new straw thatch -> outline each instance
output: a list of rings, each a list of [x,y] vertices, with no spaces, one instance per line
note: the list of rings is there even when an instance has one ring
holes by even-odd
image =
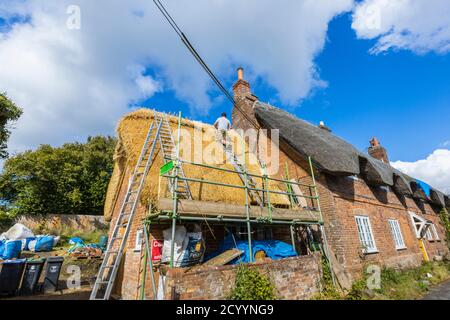
[[[146,109],[140,109],[124,116],[120,121],[117,129],[118,141],[115,157],[115,168],[108,189],[104,211],[106,219],[111,216],[117,201],[120,186],[129,181],[124,181],[124,177],[132,172],[137,162],[149,128],[154,118],[154,111]],[[182,119],[181,124],[180,155],[183,160],[210,165],[224,169],[235,170],[233,166],[227,160],[221,144],[217,142],[217,133],[213,126],[198,122]],[[205,183],[189,182],[190,189],[194,200],[209,201],[243,205],[245,201],[245,193],[243,189],[230,188],[222,186],[216,186]],[[144,188],[141,194],[141,202],[145,205],[156,203],[158,198],[171,198],[167,178],[160,177],[159,170],[164,163],[159,144],[156,149],[154,162],[146,179]],[[183,169],[186,177],[196,179],[212,181],[240,186],[244,185],[238,174],[221,171],[187,164],[183,164]],[[245,156],[248,173],[260,175],[264,173],[255,155],[246,151]],[[230,130],[229,137],[233,145],[233,150],[239,159],[243,159],[243,139],[235,132]],[[270,194],[271,203],[276,206],[288,206],[290,202],[287,196],[275,194]],[[177,139],[178,127],[178,117],[168,116],[174,139]],[[269,181],[269,190],[280,191],[286,191],[284,185],[271,181]],[[258,187],[262,188],[262,178],[254,178]]]

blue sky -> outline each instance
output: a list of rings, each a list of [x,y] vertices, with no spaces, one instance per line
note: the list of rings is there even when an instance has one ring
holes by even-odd
[[[212,69],[230,91],[236,79],[236,67],[242,66],[255,94],[264,102],[269,102],[313,123],[324,121],[335,133],[362,150],[367,149],[371,137],[376,136],[387,149],[393,166],[450,193],[450,76],[450,2],[446,0],[325,0],[319,1],[285,0],[282,6],[274,6],[275,0],[170,0],[163,3]],[[45,144],[60,145],[69,141],[83,141],[90,135],[113,134],[118,119],[137,106],[145,106],[173,112],[182,111],[185,116],[212,123],[223,110],[231,112],[231,107],[186,49],[151,1],[143,0],[116,1],[102,0],[0,0],[0,88],[24,109],[24,114],[14,128],[9,144],[9,152],[13,154]]]

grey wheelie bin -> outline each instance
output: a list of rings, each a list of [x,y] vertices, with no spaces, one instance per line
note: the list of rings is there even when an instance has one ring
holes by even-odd
[[[0,295],[13,296],[17,294],[22,277],[26,260],[27,259],[20,259],[16,260],[7,260],[1,263],[0,278]]]

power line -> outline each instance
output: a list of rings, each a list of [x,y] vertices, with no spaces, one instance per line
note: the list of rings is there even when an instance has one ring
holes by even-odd
[[[234,99],[210,69],[195,49],[186,36],[179,27],[175,21],[168,12],[160,1],[161,0],[153,0],[153,1],[160,11],[177,34],[181,39],[184,44],[199,63],[215,83],[223,94],[234,104],[235,103]]]
[[[220,81],[211,70],[198,53],[190,42],[186,35],[184,34],[178,25],[160,1],[161,0],[152,0],[167,21],[171,26],[180,38],[183,43],[209,76],[220,90],[234,106],[238,110],[242,113],[245,118],[254,126],[259,129],[259,125],[244,112],[236,103],[233,97],[223,85]]]

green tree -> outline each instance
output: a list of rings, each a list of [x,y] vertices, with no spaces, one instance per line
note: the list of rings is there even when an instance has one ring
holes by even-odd
[[[7,142],[10,136],[11,132],[8,126],[13,122],[18,120],[22,114],[22,109],[17,106],[7,97],[6,93],[0,93],[0,159],[4,159],[8,156],[7,149]]]
[[[3,172],[0,176],[0,201],[7,204],[7,210],[14,214],[46,214],[50,213],[59,214],[102,214],[104,201],[107,188],[113,169],[113,155],[116,141],[113,137],[89,137],[85,144],[77,143],[68,143],[58,148],[54,148],[48,145],[42,145],[35,151],[27,151],[10,158],[5,161]]]

